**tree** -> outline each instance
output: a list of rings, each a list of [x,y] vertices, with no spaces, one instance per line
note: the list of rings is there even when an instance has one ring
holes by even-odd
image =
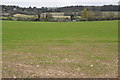
[[[94,18],[94,12],[90,11],[88,11],[88,20],[93,20]]]
[[[71,21],[75,19],[73,13],[70,17]]]
[[[108,16],[109,14],[109,19],[111,20],[115,18],[115,13],[113,12],[109,12]]]
[[[85,20],[93,20],[94,17],[94,13],[91,11],[87,11],[87,9],[84,9],[82,12],[81,17]]]
[[[46,15],[46,19],[52,19],[53,18],[52,14],[48,13]]]
[[[40,13],[39,15],[38,13],[38,21],[40,21],[41,17]]]
[[[46,14],[42,14],[42,16],[41,20],[44,21],[52,21],[53,19],[53,18],[52,14],[48,13],[44,13]]]
[[[104,19],[107,20],[111,20],[115,18],[115,13],[113,12],[108,12],[104,13]]]
[[[88,12],[86,8],[84,8],[84,10],[82,12],[81,17],[86,20],[88,20]]]

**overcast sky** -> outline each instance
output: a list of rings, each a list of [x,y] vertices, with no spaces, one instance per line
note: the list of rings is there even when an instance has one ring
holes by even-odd
[[[117,5],[119,1],[120,0],[1,0],[1,2],[0,4],[4,5],[2,4],[7,5],[17,5],[23,7],[28,7],[30,6],[35,7],[33,6],[40,7],[61,7],[65,6],[78,5],[105,5],[112,4]]]

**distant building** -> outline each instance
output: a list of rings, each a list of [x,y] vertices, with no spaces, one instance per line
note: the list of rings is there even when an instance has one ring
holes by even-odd
[[[13,8],[14,11],[18,9],[14,8]]]
[[[3,16],[9,16],[11,14],[9,13],[2,13]]]

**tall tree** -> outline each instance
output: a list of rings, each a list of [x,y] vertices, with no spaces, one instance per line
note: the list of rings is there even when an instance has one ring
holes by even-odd
[[[41,17],[40,13],[39,15],[38,13],[38,19],[36,20],[40,21]]]
[[[113,12],[109,12],[108,16],[109,14],[109,17],[110,20],[114,19],[115,15],[115,13]]]
[[[71,21],[75,19],[73,13],[70,17]]]
[[[48,13],[46,15],[47,20],[48,19],[49,19],[53,18],[52,14]]]
[[[88,9],[84,9],[82,12],[81,17],[86,20],[90,20],[94,18],[94,13],[91,11],[86,10]]]
[[[81,17],[86,20],[88,20],[88,12],[86,8],[84,8],[84,10],[82,12]]]

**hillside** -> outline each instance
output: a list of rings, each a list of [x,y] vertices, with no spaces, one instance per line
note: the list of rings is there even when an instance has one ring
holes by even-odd
[[[2,7],[3,16],[6,12],[8,16],[9,15],[12,15],[17,13],[24,14],[33,15],[42,13],[51,12],[61,12],[68,13],[77,12],[81,11],[85,8],[91,11],[119,11],[118,8],[120,6],[116,5],[110,5],[96,6],[78,6],[80,5],[76,6],[71,6],[61,7],[55,8],[43,7],[39,8],[35,7],[27,7],[29,8],[16,6],[8,5],[1,5]]]

